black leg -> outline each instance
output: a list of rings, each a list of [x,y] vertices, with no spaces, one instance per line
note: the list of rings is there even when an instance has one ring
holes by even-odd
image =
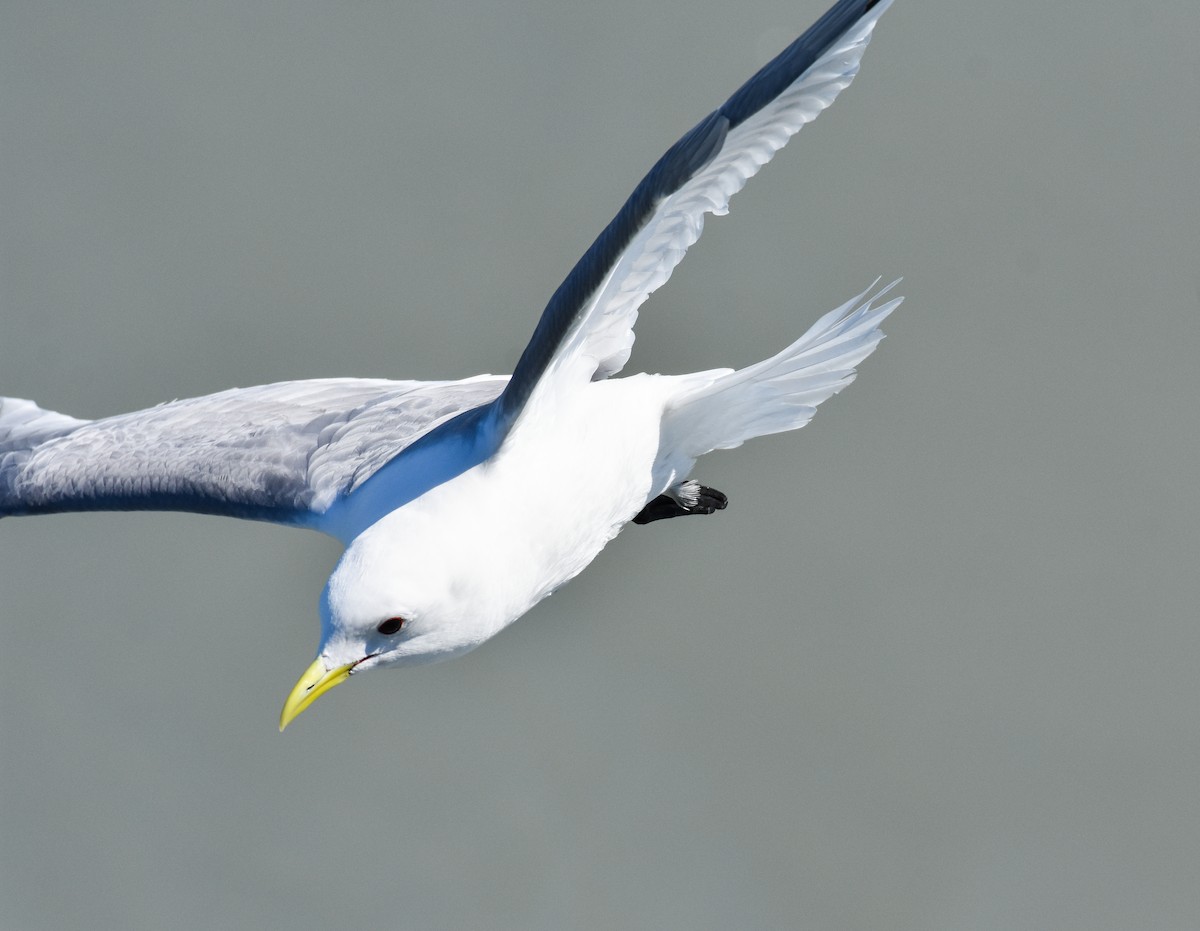
[[[728,501],[727,496],[715,489],[688,481],[685,499],[693,503],[685,503],[668,494],[660,495],[652,500],[633,518],[633,523],[646,524],[659,520],[692,514],[710,514],[727,506]]]

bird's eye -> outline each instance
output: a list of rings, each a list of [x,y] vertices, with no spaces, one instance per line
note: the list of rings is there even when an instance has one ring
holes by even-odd
[[[391,617],[381,622],[377,627],[378,633],[387,636],[397,633],[404,625],[405,619],[401,617]]]

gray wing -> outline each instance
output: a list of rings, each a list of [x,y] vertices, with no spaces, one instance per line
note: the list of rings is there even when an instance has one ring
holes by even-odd
[[[722,104],[681,138],[662,156],[551,297],[502,397],[494,403],[491,424],[501,435],[519,416],[536,388],[545,384],[551,394],[564,385],[607,377],[621,369],[630,355],[638,309],[651,292],[662,286],[702,231],[705,214],[726,214],[730,199],[801,127],[815,118],[854,79],[875,25],[893,0],[838,0],[820,19]]]
[[[505,376],[481,376],[460,381],[430,382],[353,379],[328,379],[278,383],[167,403],[150,409],[92,421],[80,420],[38,408],[32,401],[0,398],[0,516],[86,510],[179,510],[259,519],[337,532],[324,525],[324,517],[339,499],[346,498],[401,452],[456,417],[491,402],[509,381]]]

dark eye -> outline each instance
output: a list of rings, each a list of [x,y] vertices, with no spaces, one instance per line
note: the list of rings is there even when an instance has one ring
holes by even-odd
[[[393,617],[385,620],[378,625],[377,630],[381,635],[389,636],[398,632],[404,625],[405,619],[401,617]]]

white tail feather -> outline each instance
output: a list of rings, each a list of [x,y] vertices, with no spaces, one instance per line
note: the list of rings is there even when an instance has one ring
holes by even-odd
[[[663,423],[665,444],[694,459],[712,450],[737,447],[749,438],[801,428],[811,419],[817,406],[854,380],[856,366],[872,352],[884,336],[878,326],[904,299],[897,297],[880,306],[872,305],[899,282],[894,282],[868,298],[878,280],[868,289],[819,319],[800,339],[773,357],[740,370],[723,372],[702,386],[685,391],[671,401]]]

